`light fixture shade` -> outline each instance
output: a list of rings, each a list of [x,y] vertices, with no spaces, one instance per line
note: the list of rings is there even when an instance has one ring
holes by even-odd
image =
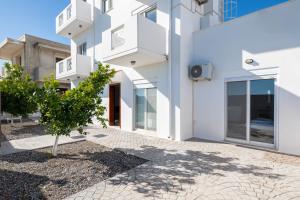
[[[252,59],[246,59],[245,62],[247,64],[253,64],[254,62],[254,60]]]

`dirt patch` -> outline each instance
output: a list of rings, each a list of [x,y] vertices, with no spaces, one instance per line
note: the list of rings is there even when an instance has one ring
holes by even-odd
[[[0,199],[62,199],[87,188],[110,177],[133,168],[146,162],[147,160],[130,155],[120,151],[115,150],[86,141],[69,144],[59,146],[58,155],[55,159],[50,154],[52,148],[48,148],[24,152],[8,155],[0,156]]]
[[[17,122],[12,125],[6,123],[2,124],[2,134],[0,134],[0,142],[20,139],[32,137],[37,136],[45,135],[46,133],[44,127],[35,122],[29,120],[22,123]]]

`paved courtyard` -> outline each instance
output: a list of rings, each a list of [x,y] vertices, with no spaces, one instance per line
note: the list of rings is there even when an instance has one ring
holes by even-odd
[[[132,133],[124,132],[114,129],[103,129],[95,127],[87,130],[90,134],[85,137],[79,136],[74,132],[71,138],[65,137],[61,137],[60,144],[84,140],[88,140],[111,148],[115,148],[126,152],[149,160],[150,161],[131,170],[106,180],[67,198],[68,200],[89,199],[185,199],[189,200],[198,199],[208,200],[210,199],[221,200],[225,199],[232,200],[236,199],[285,200],[300,200],[300,157],[290,156],[259,150],[242,147],[237,145],[195,140],[182,142],[178,142]],[[44,147],[51,146],[53,141],[53,136],[38,136],[40,137],[27,138],[20,140],[10,141],[2,143],[1,149],[1,154],[6,154]]]
[[[235,145],[194,140],[183,142],[177,142],[124,132],[119,131],[112,129],[105,130],[95,128],[88,131],[92,133],[86,137],[88,140],[113,148],[117,148],[121,150],[149,160],[149,162],[127,172],[109,179],[70,197],[67,199],[162,199],[185,199],[189,200],[196,199],[226,199],[230,200],[239,199],[283,200],[294,199],[292,200],[300,199],[300,158],[264,151],[241,147]]]

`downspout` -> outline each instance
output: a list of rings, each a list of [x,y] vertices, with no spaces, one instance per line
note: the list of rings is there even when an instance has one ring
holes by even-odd
[[[95,5],[95,0],[93,0],[93,18],[92,16],[93,20],[93,45],[92,43],[93,48],[93,52],[92,65],[92,71],[96,70],[95,69],[95,17],[96,19],[95,14],[95,9],[96,11],[95,7],[96,3]]]
[[[172,0],[169,0],[170,5],[169,6],[169,40],[168,47],[169,45],[168,58],[168,64],[169,82],[169,138],[173,140],[175,139],[173,132],[173,125],[172,114],[173,114],[172,110],[172,106],[173,102],[172,99],[172,15]]]

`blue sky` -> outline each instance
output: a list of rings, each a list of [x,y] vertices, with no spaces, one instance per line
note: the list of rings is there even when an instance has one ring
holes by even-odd
[[[69,44],[69,40],[63,37],[59,36],[55,34],[55,18],[59,13],[62,10],[69,4],[70,0],[2,0],[0,3],[0,25],[1,29],[0,34],[0,41],[2,41],[7,37],[13,38],[17,38],[25,33],[42,37],[48,39],[64,43]],[[255,11],[261,9],[284,2],[288,0],[238,0],[238,15],[241,16]],[[3,61],[0,60],[0,66],[3,66]]]
[[[1,0],[0,3],[0,42],[8,37],[16,39],[25,33],[56,41],[68,44],[70,43],[69,40],[61,36],[55,35],[55,17],[69,4],[70,0]],[[3,61],[0,60],[0,66],[3,66]]]
[[[248,14],[257,10],[263,9],[274,5],[288,1],[289,0],[238,0],[238,16],[242,16]]]

